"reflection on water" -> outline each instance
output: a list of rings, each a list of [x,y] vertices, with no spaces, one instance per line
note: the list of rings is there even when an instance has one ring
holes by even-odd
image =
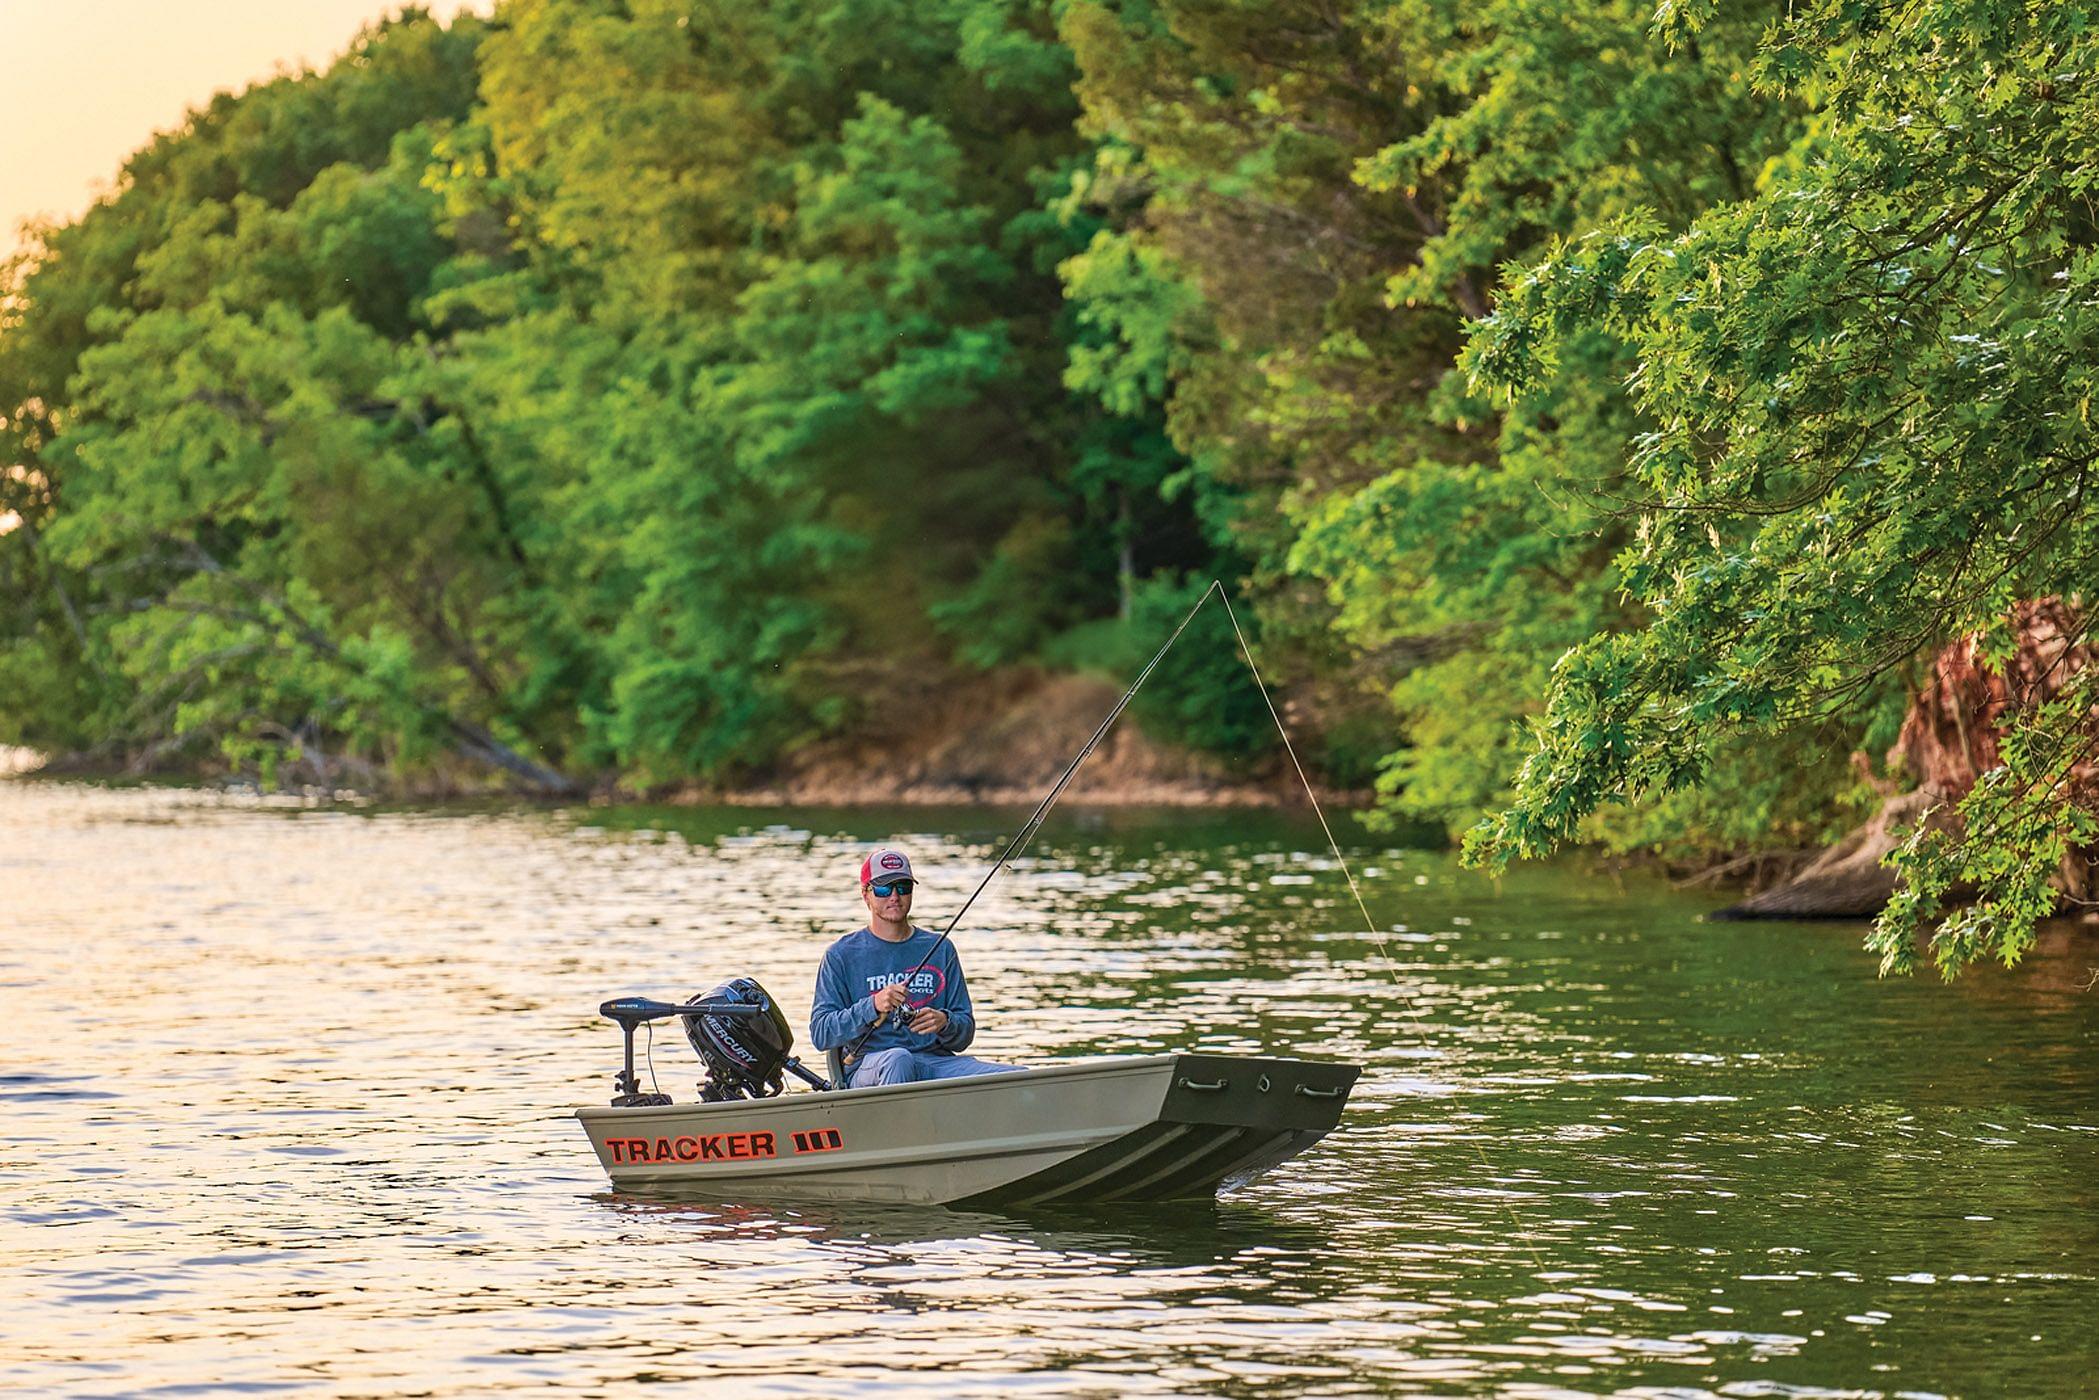
[[[2078,1394],[2089,1381],[2099,1300],[2099,1020],[2089,983],[2099,941],[2059,933],[2028,969],[1941,985],[1875,982],[1855,929],[1697,924],[1698,905],[1649,882],[1551,869],[1485,883],[1438,856],[1366,843],[1351,853],[1392,962],[1365,935],[1315,827],[1275,814],[1062,815],[957,936],[985,1022],[978,1048],[1000,1059],[1189,1048],[1349,1057],[1367,1065],[1342,1131],[1253,1188],[1214,1204],[1011,1215],[681,1200],[610,1193],[569,1110],[609,1095],[619,1036],[592,1011],[615,992],[677,997],[740,973],[762,979],[802,1025],[820,948],[855,920],[854,868],[866,841],[899,839],[928,876],[918,916],[936,922],[966,894],[1018,815],[1004,812],[394,811],[14,780],[0,783],[0,1277],[0,1388],[74,1396],[252,1390],[364,1395],[603,1390],[631,1380],[712,1380],[724,1394]],[[662,1036],[643,1075],[687,1099],[699,1070],[681,1036]]]

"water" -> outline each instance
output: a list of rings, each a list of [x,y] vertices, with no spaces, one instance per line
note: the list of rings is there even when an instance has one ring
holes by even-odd
[[[854,867],[867,841],[898,839],[929,877],[917,916],[937,920],[970,887],[1013,815],[999,812],[388,811],[0,780],[0,1388],[44,1395],[609,1393],[637,1380],[710,1382],[720,1395],[1520,1395],[2089,1394],[2099,1353],[2099,937],[2058,934],[2017,974],[1987,971],[1956,984],[1877,982],[1854,927],[1699,925],[1700,901],[1652,880],[1534,869],[1493,885],[1437,856],[1357,841],[1351,854],[1392,961],[1369,940],[1314,827],[1270,814],[1063,816],[959,936],[984,1024],[977,1049],[996,1058],[1188,1048],[1343,1056],[1367,1065],[1341,1133],[1221,1204],[1022,1216],[669,1201],[612,1194],[569,1111],[609,1095],[619,1039],[593,1008],[615,992],[679,997],[739,973],[759,976],[803,1023],[820,948],[855,921]],[[677,1035],[662,1034],[653,1061],[663,1089],[688,1099],[697,1066]]]

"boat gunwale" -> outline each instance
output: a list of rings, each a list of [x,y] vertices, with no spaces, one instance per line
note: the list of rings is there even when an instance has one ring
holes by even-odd
[[[574,1109],[574,1116],[585,1123],[601,1119],[632,1120],[706,1113],[762,1112],[775,1113],[842,1102],[859,1102],[875,1096],[930,1095],[939,1092],[977,1092],[1002,1090],[1009,1086],[997,1083],[1025,1074],[1029,1082],[1155,1071],[1176,1065],[1193,1052],[1170,1052],[1139,1056],[1101,1056],[1022,1067],[1018,1070],[878,1086],[786,1093],[767,1098],[706,1101],[691,1100],[664,1105],[623,1106],[587,1105]]]

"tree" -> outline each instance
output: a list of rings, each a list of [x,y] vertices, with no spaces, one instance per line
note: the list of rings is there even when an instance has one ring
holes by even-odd
[[[1640,421],[1618,382],[1631,363],[1621,342],[1603,332],[1570,341],[1550,383],[1506,414],[1469,392],[1455,368],[1467,319],[1487,311],[1498,267],[1539,253],[1547,240],[1644,204],[1682,224],[1715,202],[1740,197],[1797,120],[1796,108],[1752,95],[1742,70],[1772,6],[1732,12],[1680,48],[1651,32],[1649,5],[1372,3],[1244,6],[1205,0],[1074,6],[1065,27],[1081,62],[1089,121],[1136,153],[1111,174],[1146,187],[1144,214],[1125,237],[1135,255],[1105,243],[1083,268],[1094,282],[1121,265],[1168,271],[1199,295],[1200,313],[1177,305],[1167,333],[1153,315],[1134,334],[1177,338],[1169,414],[1175,442],[1202,471],[1244,497],[1232,521],[1284,672],[1343,717],[1378,696],[1398,714],[1406,741],[1381,764],[1389,810],[1464,826],[1505,797],[1519,729],[1564,648],[1627,615],[1610,565],[1622,530],[1608,504]],[[1809,822],[1829,795],[1816,788],[1769,820]],[[1726,804],[1674,823],[1719,841]],[[1627,843],[1659,836],[1651,827],[1616,832]]]
[[[1493,864],[1564,842],[1598,806],[1681,791],[1705,779],[1717,745],[1826,723],[1890,739],[1918,660],[1972,633],[1986,659],[2008,660],[2020,599],[2085,599],[2097,535],[2085,492],[2096,449],[2089,413],[2096,320],[2092,204],[2099,97],[2088,75],[2099,49],[2084,6],[2036,3],[1975,6],[1932,0],[1863,9],[1828,0],[1776,28],[1757,61],[1762,89],[1812,100],[1818,118],[1753,199],[1712,209],[1678,234],[1637,215],[1563,246],[1514,281],[1471,343],[1465,364],[1479,382],[1523,402],[1550,380],[1565,349],[1601,329],[1636,352],[1635,399],[1654,424],[1631,463],[1638,525],[1619,566],[1645,617],[1587,640],[1560,662],[1509,807],[1467,840],[1472,857]],[[1930,924],[1942,972],[1985,954],[2015,962],[2055,900],[2048,883],[2065,856],[2097,833],[2082,772],[2094,750],[2092,676],[2084,669],[2045,700],[2033,695],[2003,716],[2002,760],[1959,805],[1953,829],[1919,828],[1897,857],[1902,884],[1871,938],[1887,970],[1908,971]],[[1713,11],[1701,5],[1673,12],[1687,36]],[[1978,892],[1970,907],[1946,912],[1958,885]]]
[[[42,596],[0,631],[0,674],[45,676],[7,716],[16,735],[147,753],[208,739],[239,755],[364,743],[410,747],[435,734],[513,769],[546,775],[481,724],[510,722],[501,698],[483,697],[478,718],[451,705],[470,686],[500,692],[493,634],[509,594],[471,544],[487,504],[443,417],[411,384],[423,357],[397,351],[416,325],[415,305],[448,253],[419,177],[436,128],[467,113],[479,21],[442,28],[414,10],[363,35],[350,62],[219,99],[132,159],[118,192],[73,226],[50,231],[12,273],[7,321],[0,329],[0,393],[15,481],[28,485],[23,526],[0,539],[0,558],[42,582]],[[404,653],[431,668],[414,685],[401,678]]]
[[[1119,410],[1063,374],[1076,342],[1096,333],[1067,306],[1057,272],[1095,230],[1066,197],[1091,152],[1073,124],[1070,59],[1036,0],[809,0],[759,10],[707,0],[512,0],[494,22],[438,26],[418,10],[372,30],[340,64],[221,98],[131,160],[123,189],[14,268],[0,347],[0,418],[14,467],[0,481],[16,529],[0,536],[0,569],[25,585],[0,627],[0,675],[19,679],[4,722],[11,737],[145,758],[208,744],[265,769],[287,748],[405,776],[471,728],[476,758],[508,751],[541,778],[614,770],[644,785],[746,772],[853,719],[854,702],[918,672],[1031,659],[1074,624],[1129,605],[1139,578],[1207,555],[1186,511],[1162,499],[1174,462],[1152,412]]]

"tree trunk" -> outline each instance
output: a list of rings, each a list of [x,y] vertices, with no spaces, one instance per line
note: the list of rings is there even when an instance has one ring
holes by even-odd
[[[1118,516],[1117,529],[1119,541],[1118,560],[1119,620],[1126,624],[1133,618],[1135,573],[1132,519],[1128,488],[1124,486],[1117,486]]]

